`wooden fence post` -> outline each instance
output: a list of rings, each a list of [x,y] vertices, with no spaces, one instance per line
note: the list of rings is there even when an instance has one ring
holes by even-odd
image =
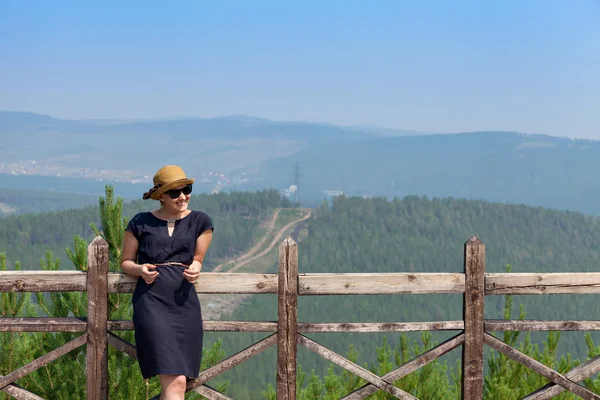
[[[296,400],[296,378],[298,302],[298,250],[297,245],[291,237],[287,237],[279,247],[278,299],[277,359],[277,400]]]
[[[87,373],[86,389],[87,393],[86,400],[103,400],[108,399],[108,358],[107,349],[108,333],[107,329],[108,295],[109,251],[107,242],[101,237],[97,236],[88,247],[87,291],[88,299],[87,330],[86,363]]]
[[[464,244],[464,258],[465,288],[463,310],[465,341],[462,354],[462,400],[479,400],[483,398],[483,373],[484,339],[484,309],[485,287],[485,246],[475,235]]]

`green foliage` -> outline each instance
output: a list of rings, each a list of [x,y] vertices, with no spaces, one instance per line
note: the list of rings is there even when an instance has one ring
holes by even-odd
[[[22,378],[17,384],[45,398],[60,399],[86,398],[85,346],[82,346]],[[87,316],[87,293],[73,292],[35,293],[36,306],[40,313],[35,312],[28,299],[32,297],[24,293],[2,292],[1,317],[33,316],[41,314],[48,317]],[[47,353],[76,338],[80,333],[56,332],[30,333],[0,333],[0,375],[5,375],[18,367]],[[160,385],[157,377],[147,380],[143,379],[136,361],[125,354],[109,346],[108,355],[109,387],[109,395],[111,399],[148,399],[160,392]],[[122,207],[122,199],[114,200],[112,187],[106,186],[106,196],[100,200],[100,210],[102,230],[93,226],[94,231],[103,237],[109,245],[111,271],[119,271],[119,254],[126,222],[121,213]],[[131,294],[109,294],[109,320],[132,320]],[[73,239],[73,248],[66,251],[76,270],[85,270],[87,266],[87,241],[76,235]],[[209,368],[223,359],[225,354],[220,340],[203,349],[202,369]],[[60,260],[49,250],[41,263],[42,271],[53,271],[61,269]],[[129,342],[134,344],[134,331],[122,331],[113,333]],[[225,391],[229,385],[227,381],[214,384],[217,390]],[[6,270],[6,256],[0,252],[0,270]],[[194,393],[189,393],[186,398],[193,399],[202,397]],[[17,263],[14,269],[19,270],[21,266]],[[0,400],[6,396],[0,393]]]
[[[456,272],[462,270],[462,250],[465,240],[475,234],[486,244],[487,272],[502,272],[510,261],[513,269],[525,272],[564,272],[567,265],[571,271],[592,271],[600,258],[600,252],[595,244],[600,240],[600,219],[579,214],[521,206],[452,199],[429,199],[414,197],[392,200],[339,197],[330,206],[325,202],[317,211],[316,218],[308,220],[309,236],[299,244],[300,272]],[[400,295],[396,296],[324,296],[299,298],[299,319],[304,322],[367,322],[448,320],[461,318],[462,297],[449,295]],[[193,197],[197,203],[192,208],[205,210],[213,217],[218,234],[213,244],[220,257],[237,254],[253,240],[257,222],[281,203],[271,191],[253,194],[235,193]],[[441,334],[405,335],[359,334],[320,334],[318,341],[377,374],[385,374],[447,338]],[[510,318],[515,311],[519,318],[525,318],[525,309],[535,312],[534,319],[586,319],[600,311],[593,298],[566,296],[531,296],[521,299],[490,297],[486,298],[486,318]],[[600,353],[593,334],[587,334],[585,346],[577,346],[555,332],[526,334],[505,331],[500,338],[543,363],[563,373]],[[420,398],[460,398],[461,368],[457,350],[394,383]],[[519,398],[545,384],[547,380],[493,350],[486,353],[485,397],[491,399]],[[300,399],[337,398],[365,384],[362,380],[336,367],[318,364],[311,355],[301,354],[297,385]],[[273,398],[275,389],[267,385],[274,378],[275,352],[268,352],[244,362],[237,370],[230,385],[226,382],[219,386],[234,398]],[[81,382],[81,351],[76,351],[54,363],[17,382],[37,393],[53,393],[52,398],[67,398],[67,389],[61,389],[62,382]],[[42,354],[38,349],[47,341],[47,350],[63,343],[76,334],[36,334],[19,334],[17,344],[9,334],[0,334],[0,375]],[[137,365],[125,355],[111,349],[109,355],[111,398],[144,398],[157,392],[157,381],[144,382],[139,375]],[[74,294],[48,294],[20,307],[21,293],[2,298],[2,312],[7,314],[33,315],[33,310],[46,315],[85,315],[85,302]],[[61,234],[58,222],[79,221],[78,212],[40,216],[40,223],[49,223],[44,229],[33,228],[27,217],[6,218],[12,231],[0,226],[0,242],[19,247],[19,241],[3,241],[11,235],[45,240]],[[203,362],[203,369],[222,358],[226,349],[244,348],[261,334],[220,334],[218,339],[208,339]],[[272,320],[276,315],[276,301],[273,295],[253,296],[229,317],[234,320]],[[91,239],[90,218],[84,225],[89,236],[69,236],[73,243],[68,256],[77,270],[86,267],[87,237]],[[110,319],[131,319],[130,295],[110,295]],[[126,219],[115,220],[120,203],[106,196],[102,211],[95,209],[122,229]],[[63,268],[53,253],[46,253],[43,269]],[[123,204],[123,213],[130,216],[143,209],[144,203]],[[583,381],[583,385],[600,393],[600,383],[596,378]],[[119,248],[117,240],[103,228],[100,232],[115,250]],[[117,332],[124,340],[133,341],[132,332]],[[116,254],[111,253],[111,271],[115,268]],[[385,395],[378,392],[370,398],[383,399]],[[3,267],[11,262],[5,258],[0,259]],[[567,393],[558,399],[576,398]]]
[[[72,262],[76,270],[83,271],[87,270],[87,251],[88,243],[83,238],[78,235],[74,235],[73,240],[73,249],[67,248],[66,253],[68,257]]]
[[[11,251],[7,256],[7,261],[21,260],[24,270],[37,269],[40,260],[49,249],[60,258],[71,257],[65,249],[71,246],[74,236],[82,238],[86,245],[98,234],[106,238],[113,238],[114,242],[107,241],[111,249],[111,257],[118,258],[121,247],[122,236],[114,233],[123,231],[125,223],[138,212],[152,210],[158,207],[158,202],[140,200],[124,203],[121,197],[117,199],[113,188],[108,185],[106,195],[100,199],[99,206],[65,211],[59,211],[33,215],[22,215],[3,218],[0,227],[0,251]],[[210,251],[205,258],[204,267],[208,270],[226,259],[234,258],[257,241],[262,232],[256,227],[277,207],[286,207],[290,205],[289,201],[282,199],[277,190],[264,190],[251,193],[238,192],[213,194],[193,194],[190,201],[190,208],[204,211],[211,215],[217,234],[214,236]],[[121,219],[114,218],[120,214]]]
[[[95,196],[71,193],[60,193],[48,191],[37,191],[12,188],[0,188],[0,217],[12,215],[17,215],[55,211],[79,208],[83,208],[97,203]]]
[[[123,217],[123,198],[118,198],[115,203],[114,194],[114,188],[108,184],[105,189],[105,197],[100,197],[99,202],[100,219],[102,231],[93,223],[90,224],[91,230],[98,236],[102,236],[109,246],[110,272],[118,271],[121,250],[123,245],[124,232],[127,224],[127,219]]]
[[[298,245],[300,273],[340,272],[344,273],[425,272],[463,272],[463,243],[475,234],[486,244],[486,272],[504,272],[507,262],[515,272],[577,272],[596,271],[600,257],[600,218],[580,214],[524,206],[448,198],[434,199],[413,196],[391,200],[380,198],[366,199],[341,196],[315,210],[316,216],[307,221],[309,234]],[[299,301],[299,320],[304,322],[373,322],[433,321],[462,319],[462,295],[441,294],[430,295],[300,296]],[[600,305],[592,295],[550,295],[546,296],[517,296],[511,303],[514,315],[519,315],[519,304],[529,311],[529,319],[574,319],[587,320],[600,313]],[[383,334],[348,333],[344,334],[320,334],[318,342],[343,355],[352,344],[359,353],[361,365],[377,361],[374,343],[382,342]],[[233,398],[240,397],[238,390],[264,391],[273,378],[267,373],[275,361],[274,354],[245,361],[248,374],[241,370],[233,377],[230,392]],[[273,320],[277,314],[276,299],[267,295],[257,295],[250,298],[227,318],[234,320]],[[557,351],[560,356],[570,353],[573,359],[585,359],[588,350],[581,337],[569,332],[561,334],[561,344]],[[326,376],[328,365],[312,353],[299,353],[299,361],[307,371],[314,370],[320,376]],[[488,296],[486,300],[485,317],[493,319],[503,318],[505,312],[502,296]],[[246,348],[259,335],[221,335],[225,348]],[[542,343],[547,335],[535,331],[530,337],[531,343]],[[393,349],[401,339],[400,335],[388,334],[387,339]],[[443,342],[449,337],[449,333],[433,333],[435,342]],[[596,343],[600,340],[597,331],[589,334]],[[458,353],[452,352],[448,363],[455,362]],[[276,272],[275,260],[269,272]],[[409,333],[411,340],[417,337]]]
[[[300,365],[298,369],[297,376],[297,399],[302,400],[309,400],[316,399],[331,400],[338,399],[358,389],[368,382],[343,369],[338,373],[337,368],[331,363],[322,379],[313,369],[307,380],[306,374]],[[398,380],[394,381],[394,385],[422,399],[445,399],[458,398],[460,394],[460,382],[449,377],[449,369],[446,362],[431,362],[418,370]],[[381,346],[376,347],[376,361],[369,365],[365,363],[362,367],[381,377],[437,345],[431,341],[431,336],[427,331],[421,334],[420,343],[415,341],[411,342],[407,335],[402,335],[399,343],[393,349],[389,344],[386,338],[382,339]],[[370,399],[385,400],[396,399],[393,395],[379,391],[368,397]],[[266,391],[261,392],[265,400],[275,400],[276,391],[273,385],[269,385]],[[356,364],[358,357],[357,351],[351,346],[346,358]]]
[[[22,354],[27,351],[28,345],[27,334],[20,332],[7,332],[5,333],[0,333],[0,376],[6,375],[21,365],[22,361]],[[30,297],[26,293],[1,292],[0,317],[5,318],[11,318],[28,316],[32,314],[32,310],[30,302]],[[4,253],[0,253],[0,271],[7,271],[6,261],[6,257]],[[20,266],[17,262],[14,267],[14,270],[20,270]],[[0,399],[4,397],[0,391]]]
[[[520,399],[548,383],[548,380],[517,362],[494,351],[490,351],[487,356],[487,366],[484,378],[484,400],[507,400]],[[392,383],[398,387],[418,398],[427,399],[459,399],[461,395],[461,364],[459,360],[452,366],[438,359]],[[339,374],[331,363],[322,378],[313,370],[308,378],[301,365],[298,366],[297,379],[297,395],[299,400],[321,399],[326,400],[339,399],[368,383],[343,369]],[[411,342],[407,335],[402,334],[399,342],[393,349],[388,343],[387,338],[383,338],[380,346],[376,347],[376,362],[362,366],[377,375],[382,376],[403,365],[437,345],[429,332],[422,332],[419,342]],[[558,356],[557,349],[560,337],[560,332],[548,332],[541,349],[530,341],[530,333],[526,334],[524,341],[518,342],[519,332],[503,332],[503,341],[547,366],[563,374],[579,365],[580,361],[567,356]],[[600,393],[600,377],[584,380],[584,386],[596,393]],[[586,340],[589,350],[588,359],[596,357],[600,354],[600,346],[596,346],[588,334]],[[265,400],[276,400],[276,391],[272,384],[261,394]],[[396,398],[382,391],[378,391],[367,398],[374,400],[388,400]],[[504,309],[506,319],[511,319],[511,297],[506,295]],[[562,400],[572,400],[580,398],[572,393],[564,392],[554,398]],[[355,349],[351,346],[346,358],[356,363],[358,357]],[[525,315],[522,306],[518,319],[523,319]]]

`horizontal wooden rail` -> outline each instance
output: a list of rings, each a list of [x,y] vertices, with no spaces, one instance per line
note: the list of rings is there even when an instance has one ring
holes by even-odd
[[[464,329],[464,321],[460,320],[453,321],[405,322],[365,323],[298,323],[298,332],[305,333],[348,332],[400,332],[423,331],[451,331]],[[489,332],[516,331],[600,331],[600,321],[530,320],[500,320],[486,319],[484,322],[485,330]],[[86,332],[86,318],[71,317],[55,318],[36,318],[0,318],[0,332]],[[204,321],[204,330],[220,332],[277,332],[277,322],[259,321]],[[133,330],[133,322],[130,320],[108,320],[108,330],[112,331]]]
[[[464,329],[464,321],[446,321],[424,322],[400,322],[378,323],[298,323],[298,332],[305,333],[342,332],[399,332],[422,331],[435,331],[458,330]]]
[[[0,292],[66,292],[77,291],[82,292],[86,291],[87,273],[82,271],[0,271]]]
[[[458,273],[317,273],[311,274],[299,274],[299,295],[352,295],[375,294],[399,294],[438,293],[464,293],[464,274]]]
[[[489,332],[499,331],[596,331],[600,330],[600,321],[577,321],[559,320],[555,321],[549,320],[485,320],[485,330]]]
[[[551,294],[596,294],[600,293],[600,273],[590,272],[588,273],[490,273],[486,274],[486,280],[485,295],[528,295]]]
[[[372,273],[324,274],[312,273],[299,275],[299,295],[348,295],[464,293],[464,273]],[[485,295],[588,294],[600,294],[600,273],[485,273]],[[83,271],[0,271],[0,292],[55,292],[86,291],[86,283],[87,273]],[[214,294],[277,294],[277,274],[229,273],[215,273],[207,272],[202,274],[196,285],[197,293]],[[124,274],[110,273],[108,277],[108,290],[112,293],[133,293],[137,279]]]
[[[394,332],[429,331],[462,330],[465,322],[461,321],[408,322],[364,323],[298,323],[298,331],[304,333],[333,332]],[[0,318],[0,332],[85,332],[87,324],[85,318],[72,317],[54,318],[37,318]],[[204,331],[233,332],[277,332],[277,322],[259,321],[203,321]],[[134,326],[132,320],[108,320],[108,331],[133,330]]]
[[[68,292],[77,291],[82,292],[86,291],[86,285],[87,273],[82,271],[0,271],[0,292]],[[196,285],[197,293],[216,294],[276,294],[278,285],[278,274],[224,273],[208,273],[202,273]],[[113,293],[133,293],[138,279],[124,274],[110,273],[108,277],[108,292]]]
[[[325,274],[299,274],[299,295],[403,294],[464,293],[464,273],[389,273],[375,274],[369,273]],[[486,295],[526,295],[549,294],[600,294],[600,273],[486,273]],[[0,292],[54,292],[85,291],[87,273],[82,271],[0,271]],[[223,273],[208,273],[202,273],[196,287],[198,293],[215,294],[255,294],[262,293],[273,294],[277,293],[277,274]],[[109,292],[133,293],[137,279],[123,274],[112,273],[108,275]]]
[[[272,274],[234,273],[210,272],[202,273],[195,286],[198,293],[209,294],[276,294],[278,286],[278,274]],[[122,274],[109,274],[108,279],[109,292],[130,293],[134,291],[137,280],[137,278]]]
[[[52,318],[34,317],[29,318],[0,318],[0,332],[86,332],[87,328],[87,323],[85,318],[71,317]]]
[[[86,332],[87,323],[85,318],[69,317],[61,318],[0,318],[0,332]],[[204,331],[233,332],[277,332],[277,322],[250,321],[203,321]],[[134,326],[132,320],[109,320],[107,323],[109,331],[133,330]]]

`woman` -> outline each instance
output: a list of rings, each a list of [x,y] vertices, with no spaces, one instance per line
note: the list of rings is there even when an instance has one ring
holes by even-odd
[[[184,399],[187,381],[198,377],[202,355],[203,331],[200,304],[194,285],[199,275],[205,254],[211,242],[213,229],[211,218],[205,213],[188,209],[194,179],[188,179],[181,167],[168,165],[160,169],[153,178],[154,185],[142,198],[159,200],[160,208],[154,211],[140,213],[132,218],[126,229],[120,265],[126,274],[139,277],[132,300],[134,311],[133,318],[138,361],[144,379],[158,375],[162,389],[161,400]]]

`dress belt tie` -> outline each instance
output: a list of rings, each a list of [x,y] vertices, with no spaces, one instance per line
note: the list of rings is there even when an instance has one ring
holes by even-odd
[[[177,266],[190,267],[187,265],[182,263],[176,262],[168,262],[164,263],[156,263],[152,265],[159,266]]]

